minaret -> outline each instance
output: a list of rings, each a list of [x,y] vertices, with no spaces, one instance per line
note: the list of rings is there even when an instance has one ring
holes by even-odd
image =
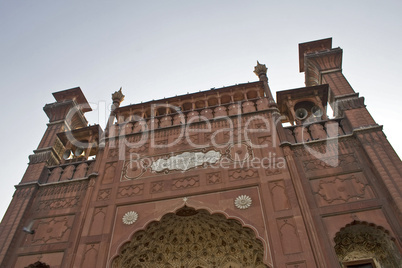
[[[355,136],[365,151],[378,175],[392,198],[391,204],[399,218],[402,223],[402,198],[398,189],[402,189],[402,162],[386,138],[382,130],[382,126],[378,125],[372,117],[364,104],[364,97],[359,97],[359,93],[356,93],[342,73],[342,48],[332,48],[332,38],[320,40],[299,44],[299,52],[300,72],[305,72],[305,80],[306,86],[329,84],[329,90],[328,99],[336,117],[344,117],[349,123]]]
[[[49,122],[47,128],[39,145],[32,155],[29,156],[29,163],[26,171],[20,183],[14,187],[16,188],[13,198],[3,219],[0,228],[0,264],[7,259],[7,250],[12,247],[14,241],[18,238],[22,228],[21,224],[27,224],[24,217],[38,189],[39,183],[43,182],[42,180],[48,176],[46,167],[60,164],[65,147],[57,136],[58,133],[84,127],[88,124],[84,116],[85,112],[92,111],[80,88],[74,88],[53,93],[56,102],[50,104],[46,104],[43,109],[49,118]]]

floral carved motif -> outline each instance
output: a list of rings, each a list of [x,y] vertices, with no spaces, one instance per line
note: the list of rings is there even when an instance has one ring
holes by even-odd
[[[122,218],[123,223],[127,225],[131,225],[132,224],[136,221],[137,221],[138,217],[138,213],[134,211],[130,211],[126,213],[125,213],[123,217]]]
[[[242,162],[253,158],[253,152],[251,146],[246,143],[235,143],[237,144],[230,145],[227,149],[225,153],[225,155],[229,157],[232,161],[238,162]]]
[[[245,195],[241,195],[237,197],[234,202],[235,206],[239,209],[246,209],[250,207],[252,203],[252,199],[249,196]]]

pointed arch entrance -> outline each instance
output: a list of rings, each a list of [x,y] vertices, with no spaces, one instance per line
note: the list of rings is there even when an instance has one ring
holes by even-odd
[[[335,250],[339,260],[343,267],[399,267],[402,263],[401,255],[394,241],[394,239],[389,236],[389,232],[383,228],[366,222],[354,221],[341,229],[336,235],[334,239],[335,243]]]
[[[113,261],[112,268],[141,268],[176,267],[191,268],[195,267],[204,268],[215,267],[232,268],[249,267],[264,268],[268,267],[263,262],[264,247],[261,241],[256,238],[254,231],[249,228],[243,227],[239,221],[227,218],[221,214],[211,214],[205,210],[198,210],[185,206],[174,213],[170,213],[163,216],[160,221],[151,222],[145,229],[137,232],[133,235],[132,239],[121,247],[119,255]]]

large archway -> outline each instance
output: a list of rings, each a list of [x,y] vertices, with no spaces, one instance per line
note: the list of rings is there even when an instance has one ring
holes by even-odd
[[[237,220],[227,219],[221,214],[211,214],[204,210],[197,210],[185,206],[175,213],[170,213],[163,216],[160,221],[151,222],[145,229],[135,233],[130,242],[123,245],[120,250],[119,256],[114,259],[112,268],[139,268],[178,267],[189,268],[197,267],[201,268],[212,267],[234,268],[247,267],[264,268],[268,267],[263,262],[264,249],[261,241],[257,239],[253,230],[244,227]]]
[[[402,261],[401,255],[395,243],[384,228],[366,222],[354,221],[343,228],[337,233],[334,239],[336,244],[335,246],[335,250],[339,260],[343,267],[385,267],[394,268],[401,267]],[[360,265],[355,265],[356,261]]]

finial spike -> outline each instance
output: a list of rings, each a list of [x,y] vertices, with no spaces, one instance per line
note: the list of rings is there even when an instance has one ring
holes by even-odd
[[[125,95],[122,92],[122,87],[120,87],[119,91],[114,92],[112,95],[112,99],[114,103],[116,102],[120,104],[124,99]]]
[[[254,73],[259,77],[262,75],[266,75],[267,71],[268,68],[267,68],[265,64],[258,63],[260,62],[257,59],[257,64],[254,69]]]

